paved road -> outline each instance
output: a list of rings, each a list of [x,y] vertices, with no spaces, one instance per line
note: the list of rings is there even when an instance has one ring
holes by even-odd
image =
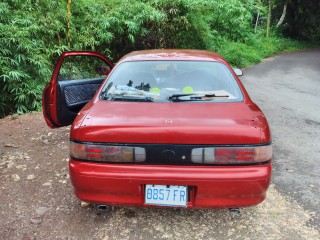
[[[264,112],[271,126],[273,139],[274,157],[274,163],[273,182],[278,190],[282,193],[290,196],[305,208],[315,212],[315,214],[310,223],[320,228],[320,221],[319,217],[320,211],[320,49],[286,54],[272,58],[267,59],[266,61],[245,70],[242,80],[251,97],[260,107]]]

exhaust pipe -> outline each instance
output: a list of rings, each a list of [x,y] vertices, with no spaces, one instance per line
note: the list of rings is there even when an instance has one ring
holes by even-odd
[[[107,211],[111,208],[107,205],[98,205],[98,210],[101,211]]]
[[[229,211],[231,215],[231,217],[238,217],[240,214],[240,209],[238,208],[229,208]]]

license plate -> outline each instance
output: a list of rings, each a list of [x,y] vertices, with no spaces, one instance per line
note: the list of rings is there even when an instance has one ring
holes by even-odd
[[[145,188],[145,204],[157,205],[162,206],[181,206],[186,207],[187,205],[187,186],[162,185],[153,185],[147,184]]]

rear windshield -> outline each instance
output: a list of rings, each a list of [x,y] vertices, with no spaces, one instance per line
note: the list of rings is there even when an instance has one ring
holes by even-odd
[[[157,102],[180,101],[190,101],[201,102],[205,101],[220,102],[236,102],[243,101],[243,96],[237,83],[229,69],[223,64],[219,62],[183,61],[136,61],[134,62],[125,62],[118,65],[109,78],[104,87],[101,95],[101,99],[115,101],[136,101]]]

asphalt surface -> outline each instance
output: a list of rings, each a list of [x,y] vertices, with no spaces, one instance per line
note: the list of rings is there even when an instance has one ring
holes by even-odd
[[[259,64],[244,70],[244,76],[241,78],[251,98],[255,101],[265,114],[271,127],[273,139],[274,159],[273,183],[280,192],[295,199],[301,206],[315,213],[309,223],[320,229],[320,115],[320,49],[314,50],[285,54],[270,58]]]

